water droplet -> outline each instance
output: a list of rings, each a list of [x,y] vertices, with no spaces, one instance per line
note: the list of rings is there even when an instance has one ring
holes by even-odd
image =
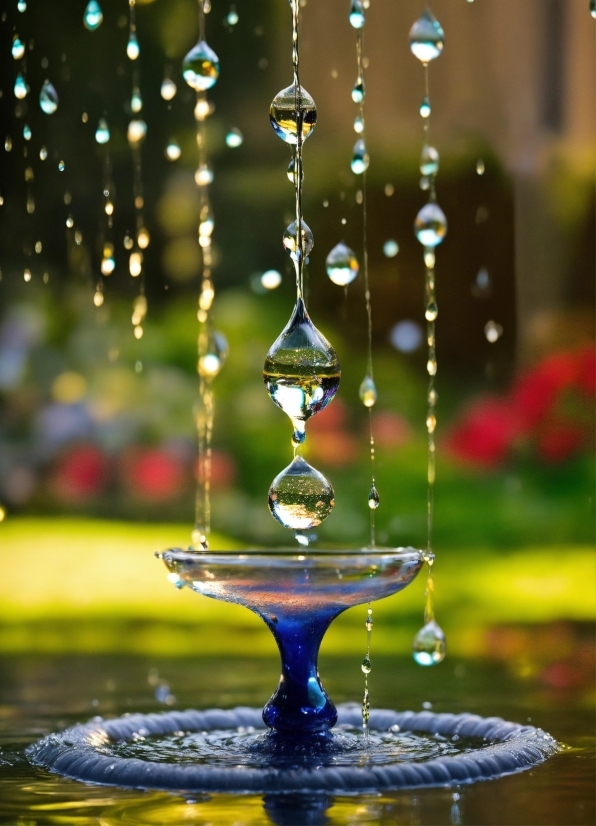
[[[364,82],[362,78],[358,78],[353,88],[351,93],[352,99],[355,103],[360,103],[364,100],[365,94],[365,87]]]
[[[371,510],[376,510],[379,506],[380,502],[380,498],[378,492],[374,483],[373,482],[368,498],[368,505]]]
[[[326,265],[327,273],[331,281],[339,286],[346,286],[352,282],[357,276],[359,272],[359,264],[355,254],[349,247],[340,241],[331,251],[328,255],[326,261]]]
[[[427,247],[424,252],[424,260],[425,266],[429,269],[434,269],[436,261],[436,257],[433,249]]]
[[[487,269],[483,267],[478,272],[472,289],[472,293],[475,297],[484,298],[490,296],[492,289],[491,281],[489,273]]]
[[[50,81],[46,79],[41,88],[39,100],[40,106],[43,112],[49,115],[53,114],[57,110],[59,101],[56,90]]]
[[[441,26],[434,16],[431,11],[427,9],[414,24],[411,29],[409,34],[410,50],[424,65],[435,59],[441,54],[444,46],[444,33]]]
[[[442,242],[447,232],[447,220],[443,212],[437,204],[433,202],[428,202],[419,212],[415,221],[415,234],[421,244],[425,247],[433,248]]]
[[[298,132],[296,102],[296,86],[292,85],[278,92],[271,104],[270,111],[270,122],[277,135],[288,144],[296,145]],[[306,140],[315,128],[317,121],[317,113],[314,100],[302,86],[299,94],[300,119],[302,127],[302,141]]]
[[[206,163],[201,163],[195,173],[195,181],[198,186],[207,186],[213,182],[214,178],[213,172]]]
[[[242,145],[244,139],[241,130],[235,127],[230,130],[226,136],[226,145],[231,148],[236,148]]]
[[[22,13],[26,11],[27,7],[27,4],[25,0],[18,0],[17,7],[18,11]]]
[[[167,159],[171,161],[175,161],[179,159],[181,155],[181,148],[179,144],[175,138],[171,138],[168,142],[165,152]]]
[[[308,258],[314,246],[314,238],[312,232],[304,220],[302,220],[301,233],[300,248],[297,247],[296,228],[296,221],[292,222],[286,229],[284,234],[282,243],[286,251],[294,261],[299,261],[301,257]]]
[[[83,19],[84,25],[89,31],[94,31],[100,26],[103,21],[103,14],[101,8],[96,0],[90,0],[85,10]]]
[[[363,139],[358,139],[353,148],[353,154],[351,162],[351,169],[356,174],[363,174],[368,168],[370,159],[366,149],[365,143]]]
[[[431,322],[435,321],[438,316],[438,307],[436,301],[433,300],[428,302],[426,308],[425,313],[425,317],[427,321]]]
[[[74,224],[74,220],[72,216],[73,215],[69,215],[66,220],[66,225],[69,229],[73,228]]]
[[[267,290],[271,290],[276,289],[280,285],[282,281],[282,277],[280,273],[276,270],[269,270],[261,275],[260,282],[263,287]]]
[[[413,656],[415,660],[419,665],[430,666],[440,663],[444,660],[446,653],[446,641],[444,633],[435,621],[431,619],[416,635],[413,642]]]
[[[131,99],[131,111],[137,115],[142,109],[143,105],[142,97],[139,88],[134,88]]]
[[[383,248],[383,252],[386,257],[391,258],[395,257],[399,251],[399,246],[397,242],[393,239],[389,239],[384,243]]]
[[[133,61],[139,58],[140,52],[140,48],[137,37],[136,32],[132,31],[131,30],[127,44],[126,50],[128,58]]]
[[[104,296],[102,291],[98,289],[97,289],[94,294],[93,301],[95,306],[98,307],[102,306],[104,302]]]
[[[150,234],[146,228],[143,227],[138,230],[137,237],[137,242],[140,249],[144,250],[149,246],[150,242]]]
[[[427,432],[432,435],[435,431],[437,422],[436,415],[432,414],[427,417],[426,422]]]
[[[302,297],[297,302],[289,322],[268,352],[264,367],[264,380],[271,399],[293,420],[295,429],[304,430],[300,424],[326,407],[336,394],[340,381],[340,367],[337,355],[329,343],[313,324],[307,312]]]
[[[214,330],[209,336],[206,352],[199,358],[198,365],[198,373],[205,378],[213,378],[217,376],[221,370],[227,358],[229,352],[229,348],[227,340],[223,334]]]
[[[296,182],[295,177],[295,159],[296,158],[292,157],[288,165],[287,170],[287,175],[288,179],[294,186]],[[304,169],[302,165],[301,170],[301,177],[302,183],[304,180]]]
[[[98,144],[105,144],[109,142],[110,138],[110,133],[109,129],[108,124],[105,118],[100,118],[97,129],[95,133],[95,139]]]
[[[34,180],[34,173],[32,167],[27,167],[25,170],[25,181],[29,182]]]
[[[426,144],[423,148],[420,161],[420,171],[423,176],[433,176],[437,174],[439,169],[439,160],[440,160],[438,151],[433,147]]]
[[[204,40],[198,42],[188,53],[183,61],[182,68],[183,77],[189,86],[197,91],[205,91],[213,87],[217,81],[220,71],[219,58]]]
[[[4,146],[6,152],[10,152],[12,149],[12,140],[10,136],[6,136]]]
[[[596,0],[590,0],[590,12],[592,17],[596,19]]]
[[[304,530],[318,526],[328,517],[334,505],[334,494],[332,486],[323,475],[312,467],[300,456],[296,456],[290,465],[275,478],[269,490],[268,503],[273,517],[284,527],[295,530]]]
[[[485,165],[484,160],[480,159],[477,161],[476,168],[477,174],[480,176],[484,175],[485,171]]]
[[[137,277],[141,275],[142,269],[143,257],[141,253],[137,252],[132,252],[129,258],[129,272],[132,277]]]
[[[353,28],[358,29],[364,28],[365,20],[365,10],[363,0],[352,0],[349,15],[349,21]]]
[[[101,267],[101,271],[104,276],[108,276],[112,274],[115,268],[115,260],[110,253],[110,256],[102,258]]]
[[[369,408],[373,407],[377,400],[377,390],[373,379],[370,375],[366,375],[362,382],[359,389],[359,396],[365,407]]]
[[[25,45],[16,34],[13,39],[12,48],[12,55],[15,60],[19,60],[24,56],[25,52]]]
[[[61,173],[62,172],[65,170],[65,162],[62,160],[60,160],[58,164],[58,169]]]
[[[239,17],[237,12],[235,6],[232,5],[228,14],[226,20],[229,26],[234,26],[239,22]]]
[[[165,78],[162,83],[160,91],[161,95],[164,100],[168,101],[172,100],[175,96],[177,91],[177,87],[174,81],[169,78]]]
[[[17,75],[14,86],[14,94],[17,99],[22,100],[27,96],[28,92],[28,87],[23,75],[20,71]]]
[[[124,236],[123,242],[123,246],[124,244],[125,249],[130,250],[134,246],[134,242],[132,238],[128,234]]]
[[[372,670],[370,658],[366,656],[363,661],[361,667],[361,669],[363,673],[368,675],[371,671]]]
[[[394,193],[395,189],[393,184],[389,183],[387,184],[386,184],[384,189],[384,193],[387,197],[391,197]]]
[[[147,125],[144,120],[135,119],[130,121],[127,132],[127,137],[128,141],[131,146],[139,146],[143,141],[146,135],[147,129]]]
[[[487,340],[491,343],[495,343],[502,336],[503,332],[503,327],[495,322],[491,320],[487,322],[484,328],[485,335]]]
[[[23,275],[24,281],[26,282],[30,282],[32,277],[31,271],[29,269],[25,269]]]
[[[365,126],[363,118],[359,115],[357,115],[354,121],[353,127],[355,132],[360,135],[364,130]]]
[[[423,191],[427,191],[429,190],[431,185],[431,181],[430,177],[426,176],[422,176],[420,180],[420,187]]]
[[[30,128],[26,123],[23,128],[23,136],[26,141],[30,141],[32,136],[32,133]]]
[[[432,112],[429,97],[425,96],[422,101],[420,107],[420,115],[424,118],[428,118]]]

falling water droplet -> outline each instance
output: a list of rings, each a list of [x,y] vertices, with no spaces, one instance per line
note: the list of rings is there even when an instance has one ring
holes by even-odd
[[[300,250],[297,246],[296,241],[296,221],[292,222],[286,229],[284,234],[282,243],[286,251],[294,261],[300,261],[302,257],[307,259],[314,246],[314,238],[312,232],[304,220],[301,221],[301,233]]]
[[[239,16],[234,5],[232,5],[227,15],[226,20],[229,26],[235,26],[239,20]]]
[[[131,111],[137,115],[143,108],[143,103],[141,94],[139,88],[134,88],[131,99]]]
[[[364,82],[362,78],[358,78],[353,88],[351,93],[352,99],[355,103],[360,103],[364,100],[365,94],[365,87]]]
[[[380,502],[380,498],[378,492],[374,483],[373,482],[368,498],[368,505],[371,510],[376,510],[379,506]]]
[[[367,675],[371,672],[372,668],[370,659],[368,655],[366,655],[362,663],[361,668],[362,672]]]
[[[244,139],[241,130],[235,127],[230,130],[226,136],[226,145],[231,148],[236,148],[242,145]]]
[[[428,202],[419,212],[415,221],[415,234],[421,244],[425,247],[433,248],[442,242],[447,232],[447,221],[443,212],[437,204],[433,202]]]
[[[65,170],[65,162],[62,160],[60,160],[58,164],[58,169],[61,173],[62,172]]]
[[[39,101],[42,111],[48,115],[52,114],[57,110],[59,101],[56,90],[50,81],[46,79],[43,84],[40,93]]]
[[[227,358],[229,352],[229,348],[227,340],[223,334],[214,330],[209,336],[206,352],[200,358],[198,362],[198,374],[205,378],[213,378],[217,376],[221,370]]]
[[[103,14],[100,6],[97,0],[90,0],[85,10],[83,19],[84,25],[89,31],[94,31],[100,26],[103,21]]]
[[[364,28],[365,20],[365,8],[362,0],[352,0],[349,15],[349,21],[353,28],[358,29]]]
[[[162,82],[160,91],[161,95],[164,100],[168,101],[172,100],[175,96],[177,92],[177,87],[175,83],[172,79],[166,77]]]
[[[30,128],[26,123],[23,128],[23,136],[26,141],[30,141],[32,136],[32,133]]]
[[[331,345],[315,327],[309,317],[301,297],[297,302],[289,322],[268,352],[264,367],[264,381],[271,399],[290,417],[296,430],[303,431],[302,423],[328,405],[335,395],[339,386],[341,373],[338,358]]]
[[[130,121],[127,132],[127,137],[128,141],[131,146],[139,146],[145,138],[147,130],[147,125],[144,120],[135,119]]]
[[[15,60],[19,60],[24,56],[25,52],[25,45],[16,34],[13,39],[12,48],[12,55]]]
[[[171,161],[175,161],[179,159],[181,155],[181,148],[179,144],[175,138],[171,138],[168,142],[165,152],[167,159]]]
[[[298,132],[296,104],[296,93],[295,86],[291,85],[278,93],[272,101],[270,109],[270,122],[277,135],[288,144],[296,145]],[[299,95],[300,116],[302,127],[302,141],[306,140],[315,128],[317,121],[317,113],[314,100],[302,86]]]
[[[590,12],[592,17],[596,19],[596,0],[590,0]]]
[[[484,160],[480,159],[477,161],[476,168],[477,174],[480,176],[484,175],[485,171],[485,165]]]
[[[365,407],[372,408],[375,404],[377,400],[377,390],[373,379],[370,375],[366,375],[361,384],[359,390],[359,396]]]
[[[368,168],[370,159],[366,149],[365,143],[363,139],[358,139],[354,145],[353,150],[353,154],[351,162],[351,169],[356,174],[363,174]]]
[[[420,171],[423,176],[433,176],[437,174],[439,169],[439,153],[433,146],[425,145],[422,151],[420,163]]]
[[[446,653],[446,641],[444,633],[435,621],[431,619],[416,635],[413,642],[413,657],[418,664],[424,666],[431,666],[439,663],[444,660]]]
[[[6,152],[10,152],[12,149],[12,140],[10,136],[5,137],[4,147]]]
[[[430,10],[425,10],[418,20],[413,25],[409,34],[410,50],[424,65],[437,58],[442,52],[444,45],[444,33],[439,23]]]
[[[17,99],[22,100],[27,96],[28,92],[28,87],[23,75],[20,71],[17,75],[14,86],[14,94]]]
[[[182,71],[184,79],[190,87],[198,91],[206,91],[214,86],[219,76],[220,69],[219,58],[204,40],[197,43],[188,53],[183,60]]]
[[[399,246],[397,242],[393,239],[389,239],[384,243],[383,247],[383,251],[384,255],[388,258],[393,258],[398,254],[399,250]]]
[[[288,164],[287,171],[287,175],[288,179],[292,184],[296,185],[295,160],[293,156]],[[302,165],[301,170],[301,181],[304,182],[304,169]]]
[[[127,44],[126,50],[128,58],[132,61],[134,61],[139,58],[140,52],[140,48],[137,37],[136,33],[131,30]]]
[[[357,276],[359,272],[359,264],[355,254],[346,244],[340,242],[329,253],[326,260],[326,265],[327,273],[331,281],[339,286],[346,286],[352,282]]]
[[[110,133],[109,129],[108,124],[105,118],[100,118],[97,129],[95,133],[95,139],[98,144],[105,144],[109,142],[110,138]]]
[[[129,258],[129,272],[132,277],[137,277],[141,275],[142,269],[143,257],[141,253],[137,252],[132,252]]]
[[[304,530],[318,526],[328,517],[335,504],[333,488],[326,478],[311,466],[300,456],[296,456],[290,465],[281,472],[273,481],[269,490],[268,503],[273,517],[284,527],[295,530]]]
[[[422,101],[420,107],[420,115],[424,118],[428,118],[431,113],[431,107],[429,97],[425,96]]]
[[[495,343],[502,336],[503,332],[503,327],[490,319],[485,326],[484,330],[486,338],[489,343]]]
[[[354,121],[353,127],[355,132],[360,135],[364,130],[365,125],[363,118],[359,115],[357,115]]]
[[[22,13],[26,11],[27,7],[27,4],[25,0],[18,0],[17,7],[18,11]]]
[[[432,300],[427,303],[425,311],[425,317],[427,321],[431,322],[435,321],[438,316],[438,307],[436,301]]]

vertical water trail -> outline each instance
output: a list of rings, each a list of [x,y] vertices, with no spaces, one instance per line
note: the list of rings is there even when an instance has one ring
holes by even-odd
[[[296,146],[294,156],[294,175],[296,202],[295,206],[296,216],[296,255],[295,264],[297,288],[297,300],[304,296],[304,258],[305,246],[302,242],[302,203],[303,161],[302,153],[303,141],[303,126],[302,93],[299,76],[299,39],[300,5],[299,0],[292,0],[292,51],[293,79],[295,95],[296,133]]]

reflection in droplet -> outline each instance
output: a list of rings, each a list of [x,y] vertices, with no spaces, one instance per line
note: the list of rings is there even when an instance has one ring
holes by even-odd
[[[349,15],[349,21],[353,28],[358,29],[362,28],[365,23],[365,9],[363,0],[352,0]]]
[[[292,157],[288,165],[287,170],[287,175],[288,179],[292,184],[296,185],[295,161],[295,157]],[[305,181],[304,180],[304,168],[302,164],[301,169],[301,182]]]
[[[15,60],[19,60],[24,56],[25,52],[25,45],[16,34],[13,39],[12,48],[12,55]]]
[[[331,251],[328,255],[326,261],[327,274],[332,282],[340,286],[345,286],[351,283],[357,277],[359,270],[359,264],[355,254],[349,247],[340,241]]]
[[[358,139],[353,148],[353,153],[351,163],[351,169],[356,174],[363,174],[368,168],[370,160],[366,148],[365,143],[363,139]]]
[[[95,30],[100,26],[103,21],[103,14],[101,9],[97,0],[90,0],[85,10],[83,21],[86,28],[91,31]]]
[[[22,100],[27,96],[28,92],[28,87],[23,75],[20,71],[17,75],[14,86],[14,94],[17,99]]]
[[[435,148],[429,145],[425,145],[422,151],[420,163],[420,171],[423,176],[431,176],[436,175],[439,169],[439,153]]]
[[[286,229],[283,238],[283,245],[286,251],[294,261],[300,261],[302,258],[307,259],[314,246],[314,238],[312,232],[304,220],[301,225],[300,242],[300,249],[297,245],[297,229],[295,220]]]
[[[209,336],[206,352],[200,356],[198,363],[198,371],[201,376],[205,378],[215,378],[221,370],[228,356],[229,348],[227,340],[223,334],[217,331],[213,331]]]
[[[495,343],[502,336],[503,332],[503,327],[499,324],[491,320],[486,323],[484,329],[485,335],[487,340],[491,343]]]
[[[236,148],[242,145],[244,139],[241,130],[235,127],[233,127],[226,136],[226,145],[231,148]]]
[[[411,29],[409,34],[410,50],[424,65],[437,58],[442,52],[444,45],[444,33],[441,26],[434,16],[431,11],[427,9],[414,24]]]
[[[380,498],[378,492],[374,483],[373,482],[368,498],[368,505],[371,510],[376,510],[379,506],[380,502]]]
[[[447,220],[443,212],[437,204],[433,202],[428,202],[419,212],[415,221],[415,234],[421,244],[425,247],[433,248],[442,242],[447,232]]]
[[[105,118],[100,118],[97,129],[95,133],[95,139],[98,144],[105,144],[109,142],[110,138],[110,133],[109,129],[108,124]]]
[[[172,79],[166,77],[162,82],[160,91],[161,95],[164,100],[168,101],[172,100],[175,96],[177,92],[177,87],[175,83]]]
[[[41,89],[39,98],[40,106],[43,112],[49,115],[53,114],[57,110],[59,101],[56,90],[49,80],[46,79],[43,84]]]
[[[284,527],[295,530],[303,530],[319,526],[329,515],[334,505],[334,493],[331,485],[322,474],[309,465],[301,456],[296,456],[290,465],[275,478],[269,490],[268,504],[273,517]]]
[[[359,396],[365,407],[369,408],[373,407],[377,400],[377,390],[373,379],[370,375],[366,375],[362,382],[359,389]]]
[[[179,144],[175,138],[171,138],[168,142],[165,152],[167,158],[171,161],[175,161],[179,159],[181,155],[181,148]]]
[[[189,86],[197,91],[205,91],[213,87],[217,81],[220,71],[219,58],[204,40],[200,41],[188,52],[183,61],[182,68],[183,77]]]
[[[364,100],[365,94],[365,89],[364,82],[362,78],[358,78],[353,88],[351,93],[352,99],[355,103],[360,103]]]
[[[418,632],[413,641],[413,656],[415,660],[419,665],[430,666],[437,664],[443,661],[446,655],[446,641],[444,633],[435,621],[431,620]]]
[[[292,85],[278,92],[271,104],[270,111],[270,122],[277,135],[288,144],[296,145],[298,132],[296,104],[296,87]],[[315,103],[311,95],[301,86],[299,98],[301,130],[302,134],[302,141],[306,140],[315,128],[317,120],[317,113]]]
[[[399,250],[399,246],[397,242],[392,239],[388,239],[383,246],[383,251],[384,255],[388,258],[393,258],[398,254]]]
[[[127,44],[127,48],[126,49],[128,58],[133,61],[139,58],[140,52],[140,48],[136,34],[134,31],[131,31]]]
[[[420,115],[424,118],[428,118],[431,113],[431,107],[429,97],[425,96],[422,101],[420,107]]]

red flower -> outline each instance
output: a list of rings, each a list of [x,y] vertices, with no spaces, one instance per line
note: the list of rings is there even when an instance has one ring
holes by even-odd
[[[125,482],[138,497],[152,501],[160,501],[174,498],[180,491],[184,482],[185,472],[184,465],[180,458],[162,449],[142,449],[138,448],[130,450],[124,460],[124,474]]]
[[[585,440],[585,433],[580,427],[564,421],[555,421],[548,423],[539,436],[538,441],[538,450],[540,455],[546,462],[555,463],[568,459],[581,447]]]
[[[395,448],[400,446],[408,442],[412,435],[412,429],[407,420],[397,414],[388,411],[384,411],[373,415],[373,432],[375,441],[380,447]],[[366,432],[368,435],[368,427]]]
[[[59,459],[55,468],[51,482],[53,491],[59,498],[67,500],[86,500],[98,493],[104,485],[107,477],[107,460],[98,448],[89,445],[72,448]]]
[[[494,398],[488,398],[476,402],[469,408],[458,425],[452,430],[447,440],[447,449],[459,459],[488,466],[495,466],[504,461],[519,432],[519,423],[518,418],[510,402]]]

